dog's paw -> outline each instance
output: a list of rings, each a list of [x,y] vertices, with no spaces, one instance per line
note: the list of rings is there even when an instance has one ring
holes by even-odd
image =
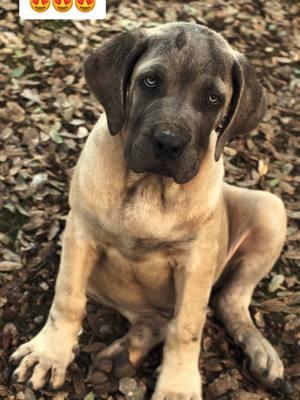
[[[202,400],[201,379],[200,375],[198,370],[191,369],[190,371],[186,368],[180,372],[180,369],[164,369],[164,364],[163,366],[154,393],[152,396],[151,400]]]
[[[89,375],[89,381],[92,383],[95,393],[100,394],[104,392],[114,393],[118,387],[118,378],[135,376],[137,367],[130,361],[129,350],[127,345],[127,341],[123,339],[119,339],[99,353],[92,355],[92,364]]]
[[[108,393],[113,393],[118,390],[118,380],[113,373],[113,361],[109,359],[97,359],[95,363],[95,357],[92,357],[93,364],[91,365],[89,375],[89,380],[93,387],[95,394],[100,396],[101,394]]]
[[[181,392],[175,392],[162,390],[158,390],[157,392],[156,390],[151,399],[152,400],[202,400],[202,397],[200,393],[197,393],[188,391],[186,392],[182,390]]]
[[[131,356],[127,338],[125,337],[114,342],[92,358],[93,363],[98,369],[103,370],[102,366],[111,363],[112,367],[112,371],[115,376],[119,378],[126,377],[131,377],[135,376],[137,368],[140,364],[142,359],[142,354],[136,359],[134,364],[130,359]]]
[[[262,337],[256,337],[248,338],[243,346],[246,354],[249,360],[249,368],[251,373],[254,377],[257,380],[265,387],[270,388],[278,386],[283,382],[284,372],[284,367],[282,362],[279,356],[275,350],[272,346],[267,340]]]
[[[22,383],[26,381],[33,389],[37,390],[42,388],[46,383],[50,371],[50,385],[55,389],[60,387],[64,383],[67,368],[70,363],[74,359],[77,347],[77,337],[70,337],[63,332],[53,329],[45,327],[39,334],[30,341],[20,346],[13,354],[10,359],[14,363],[21,363],[12,375],[12,380],[16,382]]]

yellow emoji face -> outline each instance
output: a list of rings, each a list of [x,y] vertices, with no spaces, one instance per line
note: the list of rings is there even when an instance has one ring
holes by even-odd
[[[47,10],[50,6],[50,0],[30,0],[30,4],[32,9],[37,12],[43,12]]]
[[[92,10],[95,6],[96,2],[96,0],[75,0],[75,3],[78,10],[84,12],[88,12]]]
[[[69,11],[72,7],[73,3],[73,0],[53,0],[53,5],[56,10],[60,12],[65,12]]]

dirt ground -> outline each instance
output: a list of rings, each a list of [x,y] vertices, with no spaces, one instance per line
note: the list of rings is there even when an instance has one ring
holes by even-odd
[[[91,400],[99,398],[108,399],[107,393],[99,396],[94,393],[88,380],[88,370],[98,350],[126,332],[127,322],[117,314],[89,303],[81,341],[81,352],[70,368],[65,386],[57,393],[47,389],[35,392],[23,385],[10,383],[12,368],[8,361],[9,356],[16,347],[34,336],[43,326],[51,303],[60,254],[60,237],[68,210],[67,195],[72,171],[88,133],[102,111],[87,89],[82,72],[82,61],[88,50],[118,32],[141,26],[154,26],[163,22],[184,21],[206,24],[220,32],[239,50],[246,53],[260,74],[269,95],[269,109],[258,130],[231,143],[225,152],[226,180],[239,186],[268,190],[282,197],[286,205],[289,219],[288,236],[284,250],[272,273],[257,287],[251,308],[252,315],[261,332],[273,343],[283,359],[286,369],[286,383],[278,390],[266,391],[250,377],[242,351],[231,341],[210,310],[206,324],[200,366],[203,376],[205,399],[232,400],[300,400],[300,231],[300,167],[299,118],[300,114],[299,93],[300,70],[299,65],[299,6],[296,1],[241,0],[175,1],[126,1],[108,0],[109,11],[105,21],[78,22],[72,21],[19,22],[15,0],[1,0],[0,13],[0,255],[0,399],[8,400],[77,399]],[[140,369],[137,378],[121,380],[118,384],[119,391],[109,398],[139,400],[151,396],[161,358],[161,347],[153,351]]]

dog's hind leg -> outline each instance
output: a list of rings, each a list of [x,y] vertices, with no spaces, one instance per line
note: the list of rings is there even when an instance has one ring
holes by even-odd
[[[251,200],[241,199],[240,193],[236,203],[230,205],[229,217],[235,218],[239,226],[246,221],[235,216],[248,212],[248,216],[245,228],[249,233],[243,242],[228,266],[230,272],[221,288],[212,299],[212,304],[218,317],[225,326],[229,334],[243,349],[250,362],[250,369],[255,378],[263,385],[269,387],[275,386],[282,381],[284,370],[283,365],[278,355],[272,346],[261,334],[252,321],[249,311],[249,306],[254,289],[263,277],[269,273],[280,254],[285,239],[286,229],[286,218],[283,204],[278,198],[268,193],[258,192],[251,192]],[[249,191],[245,192],[246,196],[250,195]],[[233,209],[236,214],[232,215]]]
[[[117,378],[134,376],[138,368],[151,350],[165,339],[166,329],[168,321],[169,320],[157,314],[151,314],[139,318],[134,322],[126,335],[114,342],[94,357],[93,362],[96,368],[92,367],[90,373],[89,379],[93,384],[95,389],[98,393],[104,391],[114,391],[115,376]],[[97,380],[99,376],[101,383]]]

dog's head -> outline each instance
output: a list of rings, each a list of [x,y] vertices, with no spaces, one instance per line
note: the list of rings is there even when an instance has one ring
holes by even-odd
[[[207,149],[211,132],[223,123],[218,135],[214,158],[218,160],[227,141],[238,134],[244,134],[255,128],[265,113],[266,102],[262,87],[258,81],[252,68],[244,56],[230,48],[229,44],[217,33],[203,26],[184,23],[173,23],[158,28],[128,32],[115,36],[85,60],[85,75],[89,86],[103,106],[107,115],[109,132],[113,135],[123,131],[126,139],[125,156],[130,168],[136,172],[151,172],[171,177],[178,183],[185,183],[194,177],[197,173]]]

